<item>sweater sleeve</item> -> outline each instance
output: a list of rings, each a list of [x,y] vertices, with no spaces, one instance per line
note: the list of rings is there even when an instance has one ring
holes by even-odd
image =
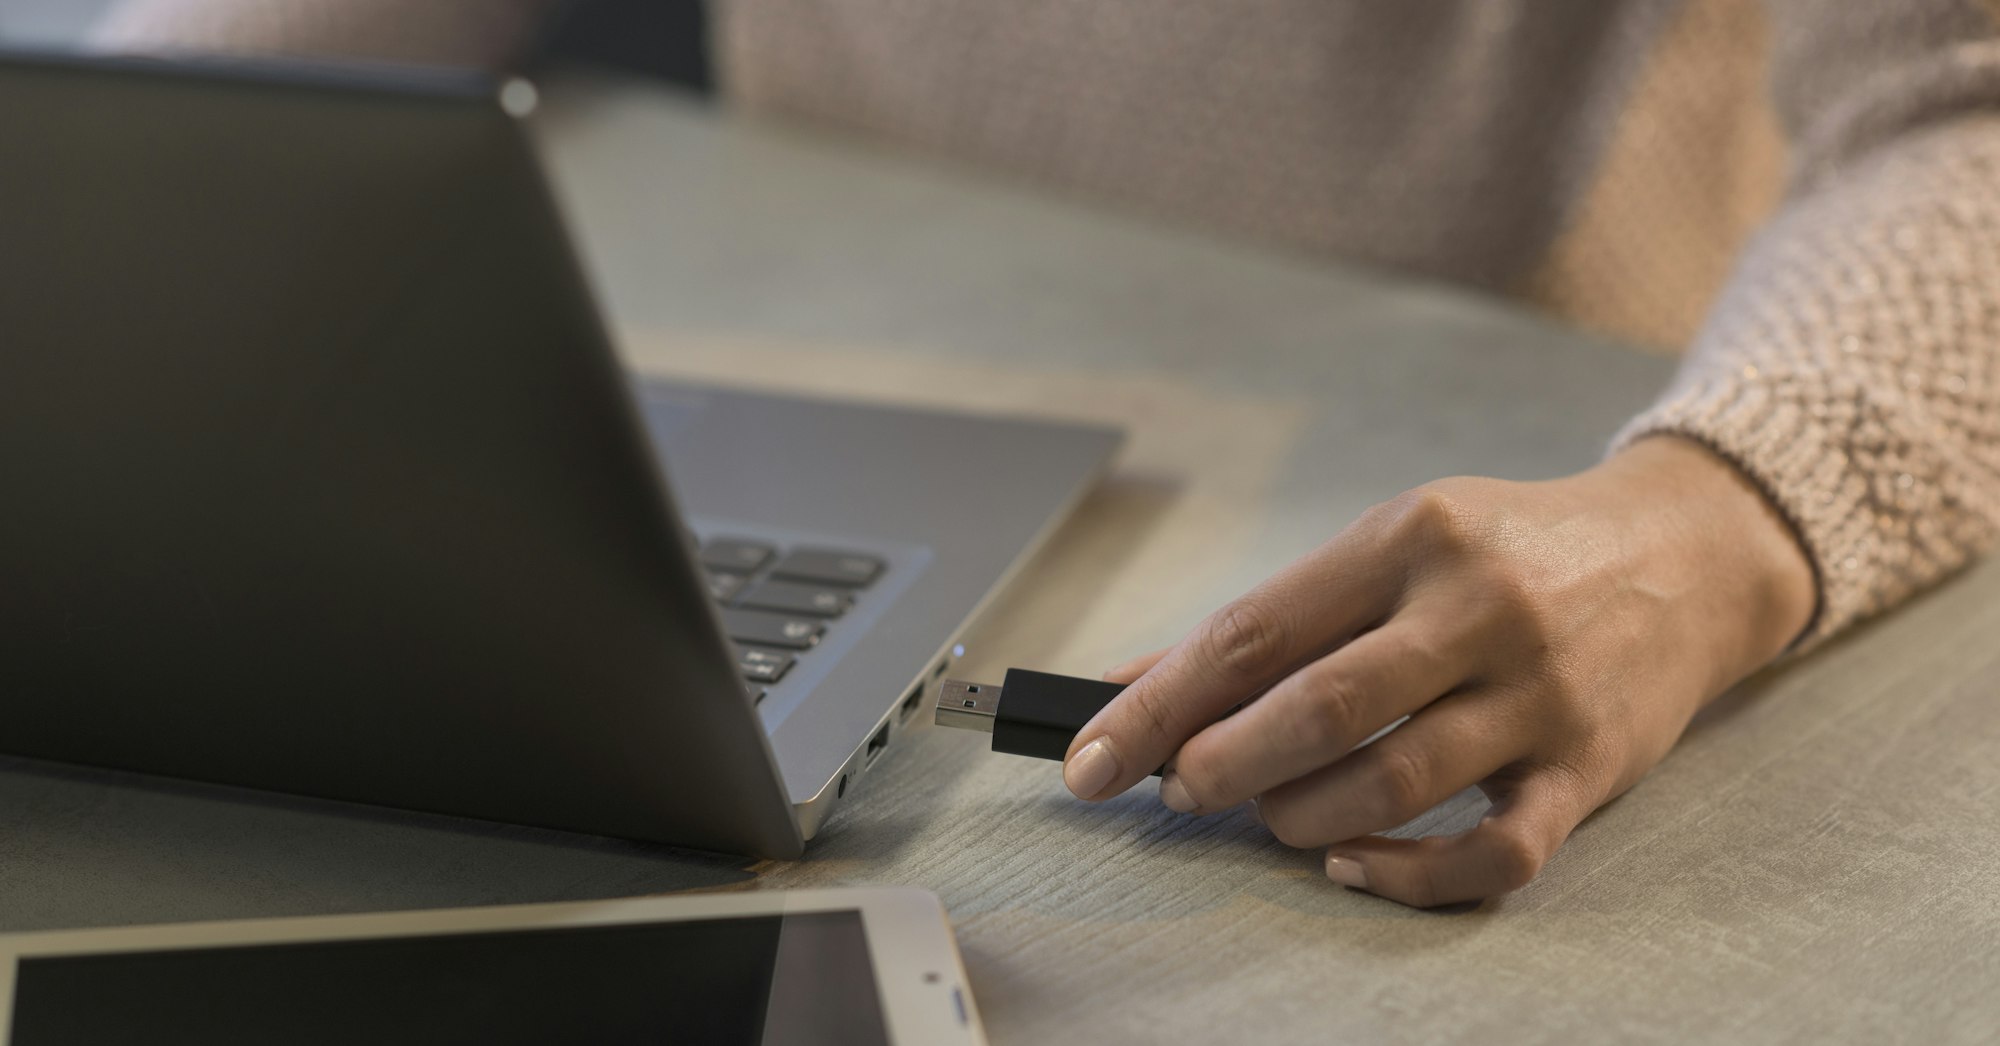
[[[485,68],[502,68],[528,44],[543,15],[553,6],[551,0],[123,0],[93,29],[92,42],[98,49],[122,52],[194,52],[266,54],[322,58],[354,58],[404,63]]]
[[[1819,606],[1798,647],[1811,646],[1857,620],[1894,606],[1992,547],[2000,530],[2000,47],[1993,16],[1973,0],[1896,0],[1895,4],[1855,4],[1842,0],[1768,0],[1777,47],[1771,90],[1791,143],[1792,181],[1785,203],[1748,246],[1668,392],[1620,433],[1614,448],[1651,434],[1672,433],[1704,443],[1747,474],[1790,521],[1815,567]]]

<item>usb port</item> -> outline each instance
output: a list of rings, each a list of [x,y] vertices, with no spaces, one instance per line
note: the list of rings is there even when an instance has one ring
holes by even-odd
[[[865,765],[871,765],[880,754],[886,746],[890,730],[890,726],[886,724],[867,742],[865,754]]]
[[[920,683],[911,691],[901,703],[899,710],[899,718],[906,721],[919,709],[926,687]]]

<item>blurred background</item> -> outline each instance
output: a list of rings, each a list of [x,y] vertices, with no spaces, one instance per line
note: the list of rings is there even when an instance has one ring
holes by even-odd
[[[0,0],[0,43],[50,46],[72,44],[81,40],[90,27],[116,0]]]
[[[529,65],[548,59],[608,65],[643,72],[674,83],[706,90],[712,83],[709,58],[701,42],[706,38],[704,0],[574,0],[559,6],[539,36],[538,53],[529,57]],[[84,44],[93,26],[120,0],[0,0],[0,45],[39,48],[63,48]]]

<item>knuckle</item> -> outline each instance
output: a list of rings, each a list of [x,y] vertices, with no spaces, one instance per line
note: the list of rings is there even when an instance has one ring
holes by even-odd
[[[1449,627],[1436,627],[1427,621],[1425,627],[1401,629],[1385,647],[1380,660],[1385,667],[1383,673],[1393,678],[1395,673],[1411,673],[1429,678],[1443,674],[1462,657],[1459,652],[1464,633],[1449,631]]]
[[[1372,767],[1376,794],[1384,818],[1404,822],[1423,812],[1432,804],[1429,800],[1431,773],[1426,757],[1410,747],[1397,746],[1383,749],[1375,755]]]
[[[1287,627],[1284,615],[1266,603],[1247,597],[1235,601],[1218,612],[1212,620],[1199,647],[1203,660],[1217,673],[1227,679],[1242,679],[1259,677],[1275,669],[1288,645]]]
[[[1491,866],[1490,870],[1496,893],[1508,892],[1526,885],[1538,875],[1546,859],[1543,849],[1537,841],[1519,830],[1503,830],[1495,834],[1489,846]]]
[[[1531,625],[1538,624],[1542,600],[1542,593],[1536,581],[1515,562],[1503,559],[1496,559],[1483,566],[1478,575],[1478,584],[1489,600],[1499,608]]]
[[[1526,653],[1545,651],[1558,639],[1558,619],[1551,611],[1551,595],[1531,568],[1507,554],[1484,556],[1477,562],[1461,564],[1460,615],[1467,633],[1486,645]]]
[[[1579,770],[1607,767],[1621,761],[1633,725],[1628,719],[1620,715],[1606,702],[1593,696],[1575,692],[1568,701],[1570,720],[1578,735],[1574,745],[1579,754]]]
[[[1587,754],[1593,759],[1612,755],[1624,725],[1606,704],[1581,687],[1564,678],[1558,677],[1544,681],[1541,705],[1544,710],[1544,735],[1566,752]]]
[[[1179,739],[1174,736],[1174,720],[1168,699],[1160,688],[1146,687],[1128,691],[1130,709],[1133,717],[1149,743],[1156,745],[1171,745]]]
[[[1361,721],[1360,696],[1352,680],[1340,677],[1310,679],[1304,699],[1297,701],[1291,728],[1292,733],[1311,750],[1329,754],[1343,753],[1361,739],[1355,735]]]
[[[1413,537],[1425,534],[1450,515],[1449,499],[1434,487],[1426,486],[1405,491],[1378,507],[1380,521],[1400,537]]]
[[[1542,769],[1550,781],[1563,795],[1577,804],[1593,809],[1605,802],[1620,789],[1621,768],[1626,765],[1622,743],[1611,739],[1599,739],[1578,746],[1564,756],[1552,759]]]
[[[1473,513],[1458,495],[1437,483],[1405,492],[1392,502],[1393,528],[1399,537],[1419,542],[1435,551],[1446,552],[1460,551],[1473,547],[1478,532]]]

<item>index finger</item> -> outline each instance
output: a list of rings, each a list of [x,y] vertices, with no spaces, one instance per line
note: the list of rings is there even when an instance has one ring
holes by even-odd
[[[1401,589],[1402,567],[1359,527],[1351,528],[1207,618],[1080,730],[1065,757],[1064,782],[1077,797],[1094,801],[1120,793],[1165,764],[1189,737],[1294,670],[1387,614]]]

